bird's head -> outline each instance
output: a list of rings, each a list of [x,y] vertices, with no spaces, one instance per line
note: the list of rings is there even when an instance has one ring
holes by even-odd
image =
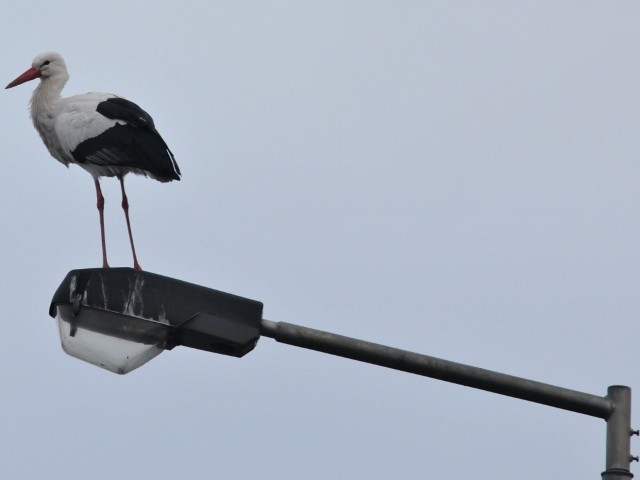
[[[62,78],[66,81],[68,77],[66,65],[61,55],[55,52],[46,52],[40,54],[35,57],[32,63],[32,67],[8,84],[5,88],[11,88],[36,78],[41,78],[45,80],[49,78]]]

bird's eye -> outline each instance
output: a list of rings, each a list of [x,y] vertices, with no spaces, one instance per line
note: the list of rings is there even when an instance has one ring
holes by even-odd
[[[48,60],[47,60],[40,66],[43,67],[50,64],[51,62]]]

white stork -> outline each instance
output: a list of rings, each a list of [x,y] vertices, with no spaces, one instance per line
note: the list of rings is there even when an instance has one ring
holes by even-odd
[[[32,121],[51,155],[66,166],[73,162],[93,175],[97,197],[97,207],[99,211],[103,262],[103,268],[108,268],[103,215],[104,201],[99,182],[101,176],[118,177],[122,193],[122,205],[125,215],[135,269],[140,269],[135,250],[128,212],[128,204],[123,178],[128,173],[141,174],[162,182],[180,180],[180,171],[173,154],[156,129],[152,118],[136,104],[123,98],[107,93],[90,93],[61,98],[61,92],[69,77],[64,59],[57,52],[46,52],[36,56],[30,68],[6,86],[7,89],[37,78],[41,80],[33,93],[30,105]]]

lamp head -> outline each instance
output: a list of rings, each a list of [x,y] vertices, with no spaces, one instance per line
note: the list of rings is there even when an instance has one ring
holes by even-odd
[[[62,346],[66,353],[114,372],[124,374],[142,365],[163,351],[182,345],[222,354],[241,357],[254,348],[260,335],[260,324],[262,317],[262,303],[171,278],[129,268],[97,268],[74,270],[68,273],[52,299],[49,314],[58,320]]]

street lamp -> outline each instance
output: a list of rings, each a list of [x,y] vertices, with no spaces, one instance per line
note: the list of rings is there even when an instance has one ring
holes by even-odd
[[[262,319],[262,303],[151,273],[127,268],[73,270],[69,272],[52,299],[50,313],[58,322],[63,349],[71,355],[117,373],[124,374],[142,365],[163,351],[182,345],[221,354],[242,357],[253,349],[261,335],[292,345],[488,391],[604,419],[607,423],[606,470],[602,474],[602,480],[626,480],[631,478],[630,461],[638,459],[630,455],[630,436],[639,432],[631,430],[631,389],[626,386],[609,386],[606,396],[598,396],[377,344],[291,324]]]
[[[139,367],[162,352],[181,345],[222,354],[240,357],[252,350],[258,341],[262,316],[262,303],[156,274],[127,268],[73,270],[69,272],[55,293],[50,306],[50,316],[57,318],[63,350],[68,354],[116,373],[125,374]]]

